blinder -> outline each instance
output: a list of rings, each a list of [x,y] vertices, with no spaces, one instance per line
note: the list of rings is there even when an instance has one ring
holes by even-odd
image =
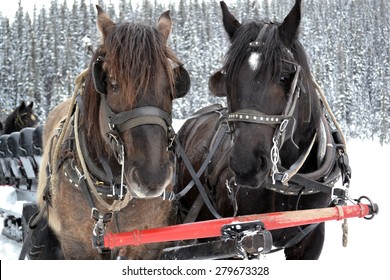
[[[103,65],[104,59],[101,55],[93,62],[92,67],[92,77],[94,86],[96,91],[100,94],[107,94],[106,81],[106,74],[103,70]]]
[[[176,73],[175,88],[175,93],[173,97],[176,98],[181,98],[185,96],[189,91],[191,86],[191,80],[188,71],[182,66],[184,65],[180,65],[174,68],[174,73]]]
[[[225,97],[227,96],[226,81],[226,76],[223,69],[218,71],[211,76],[209,80],[209,88],[212,94],[218,97]]]

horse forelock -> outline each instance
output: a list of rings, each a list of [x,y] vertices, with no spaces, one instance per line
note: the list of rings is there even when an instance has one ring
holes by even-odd
[[[276,24],[272,24],[265,34],[265,39],[262,46],[254,48],[250,47],[250,43],[256,40],[262,27],[264,26],[265,22],[259,22],[253,21],[246,24],[243,24],[236,33],[233,38],[231,46],[227,54],[224,67],[227,74],[227,80],[232,81],[228,86],[228,94],[236,95],[236,83],[239,78],[241,65],[247,60],[251,53],[256,52],[261,54],[261,65],[257,69],[256,75],[263,73],[265,74],[265,78],[264,82],[267,84],[274,82],[276,77],[280,75],[283,53],[282,55],[283,48],[283,44],[279,37],[278,29]]]
[[[134,106],[138,94],[146,94],[150,92],[157,92],[160,86],[158,82],[158,75],[162,75],[164,70],[168,77],[168,83],[173,91],[174,79],[174,75],[169,59],[178,64],[178,60],[169,49],[166,44],[165,39],[157,28],[141,24],[123,23],[116,26],[115,31],[108,35],[105,39],[104,46],[106,63],[109,73],[118,83],[122,87],[120,91],[132,92],[132,94],[128,94],[130,104]]]

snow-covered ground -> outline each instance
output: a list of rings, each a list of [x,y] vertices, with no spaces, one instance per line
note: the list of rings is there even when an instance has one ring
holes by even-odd
[[[326,238],[324,247],[319,263],[330,264],[328,279],[330,275],[336,278],[341,269],[345,275],[369,276],[371,269],[383,269],[383,274],[376,270],[375,275],[387,275],[383,261],[387,256],[390,246],[387,239],[388,235],[386,223],[389,221],[389,206],[387,202],[390,197],[389,173],[388,169],[389,165],[388,160],[390,157],[390,145],[381,146],[378,142],[373,141],[351,140],[348,143],[348,152],[350,159],[350,163],[352,170],[352,176],[350,192],[351,197],[357,198],[364,194],[369,197],[379,205],[379,215],[372,220],[368,220],[355,218],[349,220],[349,242],[347,248],[342,247],[341,242],[342,239],[341,222],[333,221],[327,222]],[[17,260],[21,247],[21,243],[15,242],[0,235],[0,258],[2,262],[5,260]],[[15,192],[9,187],[0,187],[0,207],[11,209],[16,212],[21,211],[21,202],[16,202]],[[282,253],[278,253],[266,256],[263,258],[270,262],[283,259]],[[2,221],[0,221],[0,227],[2,227]]]

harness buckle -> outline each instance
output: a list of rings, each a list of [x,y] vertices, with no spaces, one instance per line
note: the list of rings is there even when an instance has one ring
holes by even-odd
[[[77,174],[78,178],[78,182],[80,182],[84,179],[86,178],[84,173],[83,175],[81,172],[77,167],[78,166],[73,166],[73,167]]]
[[[107,122],[109,130],[111,131],[115,131],[115,124],[111,123],[112,122]]]
[[[288,181],[290,180],[290,176],[288,172],[284,172],[281,179],[281,183],[285,186],[288,186]]]
[[[176,134],[171,126],[169,126],[168,129],[169,134],[168,141],[167,151],[169,151],[173,150],[175,140],[177,136],[177,134]]]
[[[282,134],[286,129],[289,121],[289,119],[285,118],[280,125],[279,130]]]
[[[110,144],[118,163],[122,165],[124,162],[124,146],[122,141],[117,131],[113,130],[110,130],[106,135],[109,140],[110,140],[109,144]]]
[[[111,221],[113,214],[112,212],[108,212],[102,215],[97,208],[96,209],[95,207],[91,209],[91,218],[96,221],[95,222],[92,232],[92,239],[93,247],[97,249],[99,253],[105,252],[104,251],[104,235],[107,224]]]

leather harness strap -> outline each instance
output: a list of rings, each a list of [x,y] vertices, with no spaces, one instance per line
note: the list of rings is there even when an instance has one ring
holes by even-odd
[[[214,217],[218,219],[223,217],[216,211],[206,192],[202,183],[201,183],[199,178],[185,152],[180,142],[176,136],[175,141],[175,149],[177,153],[181,155],[182,159],[188,170],[203,200],[207,207]]]

